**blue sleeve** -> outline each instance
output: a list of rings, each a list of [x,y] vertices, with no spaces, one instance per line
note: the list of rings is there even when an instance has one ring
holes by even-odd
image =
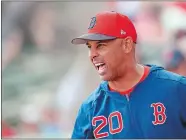
[[[180,83],[178,89],[178,93],[181,105],[181,117],[183,122],[186,123],[186,77],[184,77],[182,76],[180,80]]]
[[[92,139],[94,138],[92,129],[91,120],[91,116],[90,109],[88,110],[84,104],[82,104],[80,109],[79,110],[75,123],[71,138],[72,139]]]

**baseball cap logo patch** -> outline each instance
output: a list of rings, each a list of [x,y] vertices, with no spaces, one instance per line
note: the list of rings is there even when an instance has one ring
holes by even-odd
[[[96,23],[96,17],[92,17],[94,18],[91,18],[91,21],[88,29],[90,29],[94,27]]]
[[[125,35],[127,33],[125,31],[121,29],[120,33],[122,34],[120,35]]]

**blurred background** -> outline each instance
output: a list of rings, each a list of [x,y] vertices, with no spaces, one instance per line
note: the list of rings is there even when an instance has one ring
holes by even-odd
[[[78,47],[71,44],[71,39],[86,32],[91,18],[98,12],[106,10],[114,10],[120,12],[129,16],[134,23],[138,33],[138,37],[137,52],[136,56],[139,62],[146,64],[155,64],[161,66],[170,71],[186,76],[186,2],[161,2],[135,1],[131,2],[127,1],[114,1],[110,2],[2,2],[2,96],[2,137],[29,138],[29,137],[42,138],[70,138],[73,129],[73,125],[80,105],[98,85],[100,81],[99,77],[89,61],[88,54],[88,49],[82,45]]]

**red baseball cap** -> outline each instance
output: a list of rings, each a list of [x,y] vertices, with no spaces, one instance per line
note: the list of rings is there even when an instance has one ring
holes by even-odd
[[[88,29],[88,33],[82,35],[72,40],[72,44],[85,44],[87,41],[92,40],[109,40],[119,38],[124,38],[128,36],[130,36],[135,44],[137,40],[137,35],[136,30],[131,20],[125,15],[123,15],[117,12],[111,11],[105,11],[97,14],[95,17],[91,18],[91,21]]]

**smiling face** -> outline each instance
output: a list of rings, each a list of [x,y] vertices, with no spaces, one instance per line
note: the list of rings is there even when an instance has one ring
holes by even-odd
[[[115,80],[115,79],[123,76],[125,72],[125,68],[126,66],[129,62],[131,56],[132,48],[133,48],[131,44],[133,44],[131,38],[125,39],[118,39],[102,41],[88,41],[87,45],[89,49],[89,56],[91,61],[95,67],[99,74],[102,80],[109,81]]]

